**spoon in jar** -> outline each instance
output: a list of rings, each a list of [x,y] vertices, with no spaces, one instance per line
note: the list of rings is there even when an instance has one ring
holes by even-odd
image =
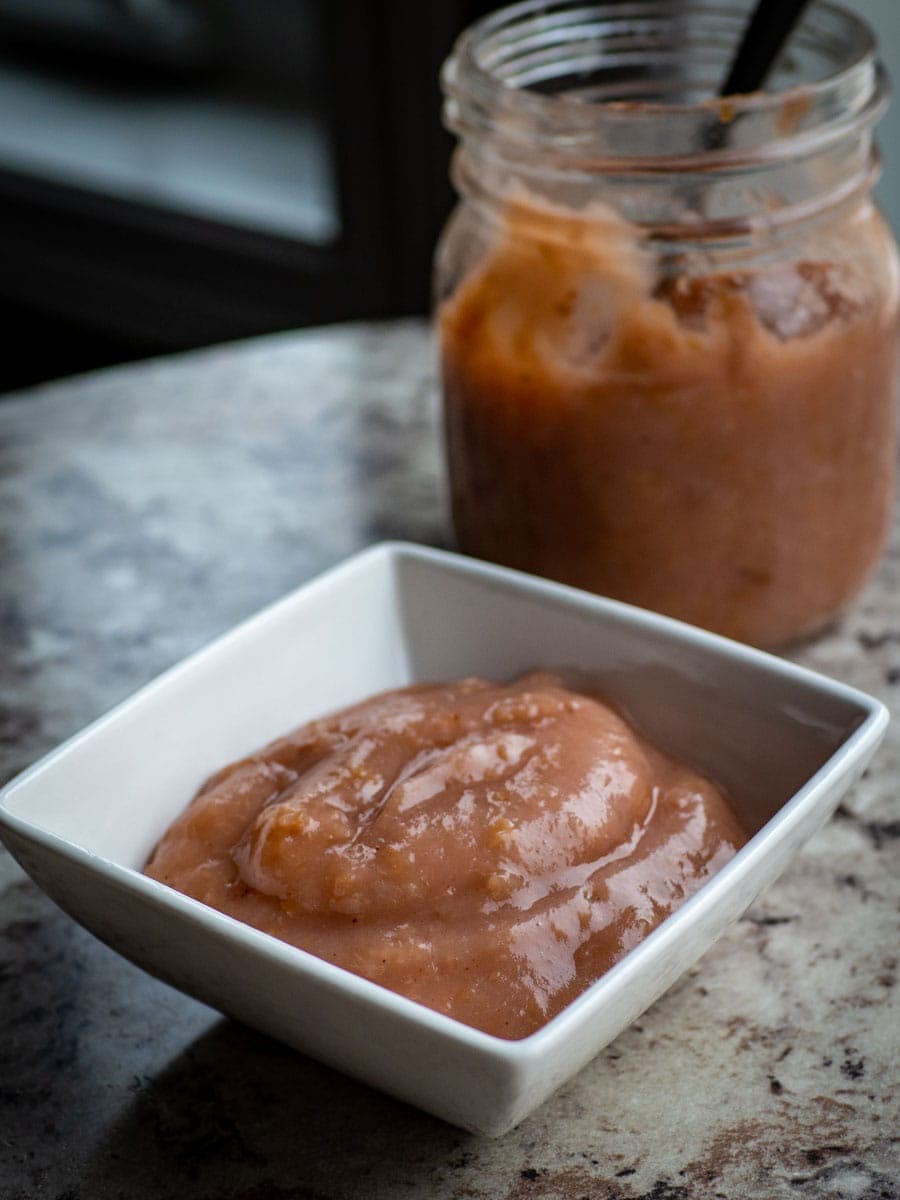
[[[718,92],[720,98],[749,94],[762,86],[789,36],[810,0],[759,0],[747,24],[726,78]],[[717,122],[709,126],[703,140],[706,151],[720,149],[727,144],[732,124],[721,115]]]
[[[747,25],[727,77],[718,94],[723,97],[751,93],[761,87],[791,32],[810,0],[759,0]]]

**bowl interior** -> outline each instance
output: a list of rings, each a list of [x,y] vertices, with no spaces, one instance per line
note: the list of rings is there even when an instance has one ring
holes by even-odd
[[[151,684],[10,786],[1,805],[34,825],[122,866],[139,869],[158,838],[211,772],[303,722],[379,690],[418,681],[458,678],[472,673],[502,680],[537,667],[562,669],[613,700],[657,743],[706,773],[726,789],[748,830],[757,831],[831,756],[868,714],[854,694],[771,658],[648,614],[451,556],[409,547],[384,547],[362,555],[273,606]]]

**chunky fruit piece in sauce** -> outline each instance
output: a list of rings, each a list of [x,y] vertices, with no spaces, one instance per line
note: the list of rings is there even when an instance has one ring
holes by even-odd
[[[566,689],[558,678],[541,672],[504,687],[474,679],[387,692],[305,726],[215,775],[165,834],[146,866],[147,874],[250,925],[468,1024],[505,1038],[520,1038],[534,1032],[613,965],[731,857],[745,838],[723,795],[710,783],[650,745],[603,702]]]

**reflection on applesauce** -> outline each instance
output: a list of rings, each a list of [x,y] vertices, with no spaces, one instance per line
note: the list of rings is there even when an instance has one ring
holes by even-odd
[[[577,212],[519,194],[499,207],[476,255],[461,249],[473,231],[464,208],[444,236],[444,273],[458,276],[438,314],[454,524],[461,550],[658,610],[750,642],[774,646],[815,631],[829,621],[859,589],[879,559],[889,525],[893,483],[897,284],[894,251],[882,218],[866,200],[822,240],[823,254],[752,262],[747,269],[712,270],[687,255],[666,267],[647,235],[596,202]],[[468,256],[463,270],[446,263]]]

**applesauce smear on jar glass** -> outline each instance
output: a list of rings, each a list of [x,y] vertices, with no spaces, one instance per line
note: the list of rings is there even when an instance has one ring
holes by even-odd
[[[886,83],[868,27],[837,5],[816,4],[809,10],[764,93],[714,100],[751,6],[642,0],[624,6],[528,2],[496,13],[464,33],[443,72],[447,124],[460,136],[452,173],[462,198],[437,248],[437,292],[446,440],[455,531],[461,550],[653,609],[770,648],[813,633],[831,621],[861,588],[879,561],[889,527],[894,481],[894,388],[897,353],[898,261],[893,237],[870,197],[878,165],[872,130],[886,103]]]

